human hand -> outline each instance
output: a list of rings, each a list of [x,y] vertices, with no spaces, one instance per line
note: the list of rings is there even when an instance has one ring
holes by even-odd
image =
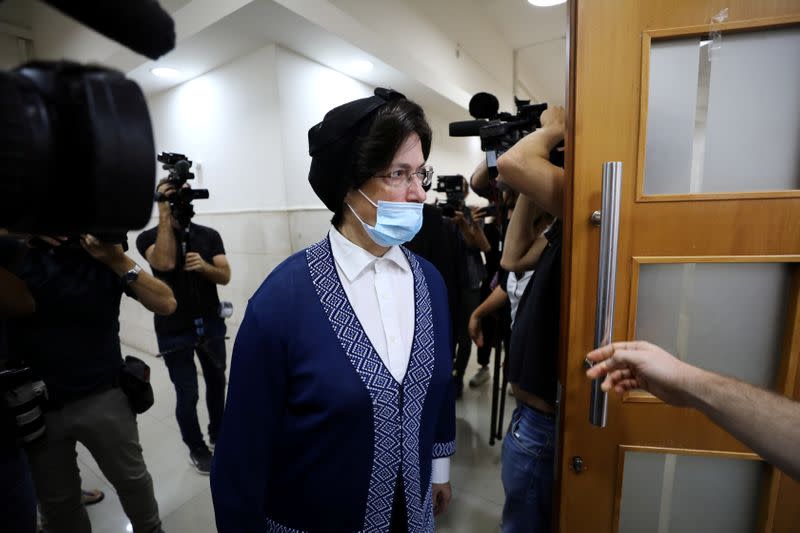
[[[442,484],[432,483],[432,495],[434,516],[438,516],[446,512],[449,506],[452,496],[451,486],[449,482]]]
[[[160,193],[166,196],[169,196],[175,192],[176,188],[172,182],[165,178],[160,181],[157,187],[157,193]]]
[[[168,200],[176,191],[175,185],[173,184],[165,178],[158,183],[157,190],[157,198],[161,197],[161,199],[157,202],[158,208],[162,216],[166,215],[167,216],[171,215],[171,212]]]
[[[540,118],[540,122],[543,128],[551,127],[559,130],[560,131],[564,131],[566,127],[566,114],[565,109],[561,106],[549,106],[542,114]]]
[[[28,235],[24,237],[27,245],[31,248],[41,246],[41,241],[53,247],[59,247],[64,242],[68,241],[70,237],[64,236],[58,236],[36,235]]]
[[[455,211],[453,217],[452,216],[452,221],[460,227],[465,227],[467,224],[467,222],[464,211]]]
[[[618,393],[634,389],[644,389],[667,403],[678,406],[689,406],[689,395],[687,388],[689,380],[700,370],[681,361],[659,347],[644,341],[616,342],[588,353],[585,359],[596,364],[585,373],[591,379],[605,377],[601,387],[605,393],[613,389]]]
[[[484,340],[482,330],[481,319],[473,312],[469,318],[468,329],[469,335],[471,339],[479,349],[483,347]]]
[[[471,215],[473,220],[480,220],[484,219],[488,216],[489,216],[486,210],[486,207],[480,207],[473,210]]]
[[[206,262],[203,259],[198,253],[194,252],[187,252],[185,258],[184,271],[194,271],[200,273],[205,273],[210,265]]]
[[[95,259],[109,265],[118,261],[124,258],[124,251],[121,244],[115,244],[103,243],[91,234],[84,234],[80,236],[80,243],[84,250],[88,253]]]

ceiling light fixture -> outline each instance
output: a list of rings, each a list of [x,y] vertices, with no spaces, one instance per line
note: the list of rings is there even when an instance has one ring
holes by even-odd
[[[156,76],[161,78],[172,79],[179,77],[182,73],[178,70],[173,68],[167,67],[157,67],[152,69],[151,68],[151,73]]]
[[[564,3],[568,0],[527,0],[532,5],[538,7],[549,7],[559,5]]]

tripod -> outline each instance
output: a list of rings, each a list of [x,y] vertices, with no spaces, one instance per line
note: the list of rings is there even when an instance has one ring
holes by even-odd
[[[224,356],[220,357],[210,346],[211,341],[222,339],[227,340],[227,335],[207,337],[205,323],[203,317],[196,317],[192,319],[194,328],[195,338],[194,342],[158,353],[156,357],[162,357],[191,348],[201,357],[206,357],[216,367],[220,369],[225,368]],[[197,281],[196,274],[192,272],[184,272],[186,287],[186,300],[187,308],[195,312],[198,308]],[[181,220],[180,247],[184,265],[189,248],[191,233],[191,222],[187,220]]]

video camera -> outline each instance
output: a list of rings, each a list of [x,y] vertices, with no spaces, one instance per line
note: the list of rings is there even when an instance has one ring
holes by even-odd
[[[496,97],[489,93],[482,92],[476,94],[470,99],[469,112],[477,120],[460,121],[449,123],[449,135],[453,137],[479,136],[481,140],[481,149],[485,152],[489,175],[493,179],[497,177],[497,159],[523,137],[541,127],[540,117],[547,108],[547,103],[531,104],[529,100],[522,100],[515,98],[517,110],[516,116],[506,112],[498,112],[499,103]],[[550,160],[555,164],[563,167],[563,153],[555,148],[550,155]]]
[[[162,168],[170,173],[165,181],[174,187],[174,193],[167,195],[159,192],[155,193],[155,202],[168,202],[173,216],[183,228],[187,227],[195,213],[191,202],[196,199],[209,199],[209,193],[208,189],[194,189],[184,186],[189,179],[194,179],[194,174],[188,170],[192,167],[192,161],[188,159],[186,155],[178,153],[163,152],[156,157],[159,162],[163,163]]]
[[[118,71],[97,65],[83,65],[67,61],[50,62],[32,61],[0,74],[0,192],[0,226],[19,233],[76,235],[87,232],[114,240],[131,229],[141,228],[149,221],[155,177],[150,161],[155,153],[151,123],[144,96],[138,85]],[[104,0],[46,0],[49,4],[97,31],[154,60],[172,49],[175,43],[174,22],[155,0],[112,2]]]
[[[455,211],[462,211],[465,207],[463,202],[468,191],[464,188],[465,180],[464,175],[437,175],[436,192],[445,193],[447,198],[446,203],[440,204],[443,216],[451,218],[455,215]]]

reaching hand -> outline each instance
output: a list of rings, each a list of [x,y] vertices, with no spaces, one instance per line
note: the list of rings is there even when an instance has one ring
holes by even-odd
[[[187,252],[185,258],[185,262],[184,271],[194,271],[200,273],[205,273],[210,265],[206,262],[203,259],[198,253],[194,252]]]
[[[468,327],[469,336],[478,348],[483,348],[484,340],[482,330],[481,320],[477,317],[475,313],[472,313],[469,320]]]
[[[689,395],[686,389],[690,378],[700,370],[681,361],[659,347],[644,341],[634,341],[630,342],[617,342],[592,351],[585,358],[596,364],[586,372],[588,377],[593,379],[605,376],[601,389],[606,392],[612,389],[619,393],[634,389],[644,389],[667,403],[679,406],[689,406]]]

